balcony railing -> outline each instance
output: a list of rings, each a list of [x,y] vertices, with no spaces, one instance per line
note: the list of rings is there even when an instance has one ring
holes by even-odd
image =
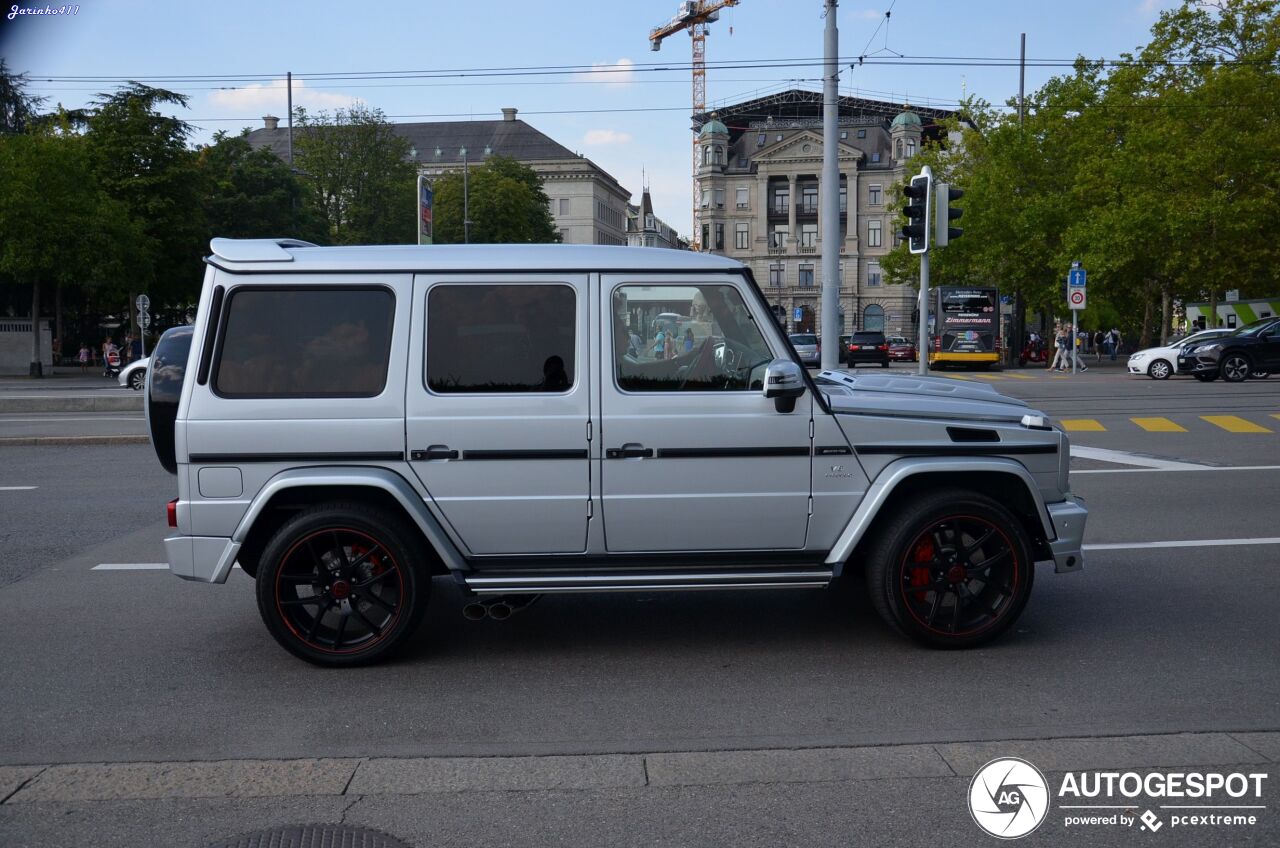
[[[814,215],[818,214],[819,208],[819,204],[816,202],[802,202],[798,208],[798,213],[805,215]]]
[[[771,204],[770,209],[771,214],[780,215],[787,215],[789,212],[789,204],[775,202]]]
[[[797,249],[798,254],[816,254],[816,246],[812,245],[800,245]]]

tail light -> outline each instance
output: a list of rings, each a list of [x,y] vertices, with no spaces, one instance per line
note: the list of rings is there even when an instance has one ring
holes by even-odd
[[[941,337],[934,337],[933,341],[934,352],[941,352]]]
[[[885,351],[883,350],[888,350],[888,346],[886,343],[885,345],[881,345],[876,349],[880,350]]]
[[[176,498],[167,503],[167,524],[169,528],[177,528],[177,507],[178,499]]]

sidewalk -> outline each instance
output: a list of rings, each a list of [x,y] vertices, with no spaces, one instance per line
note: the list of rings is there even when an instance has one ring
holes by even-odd
[[[120,386],[114,377],[104,377],[99,369],[82,375],[78,367],[62,367],[42,378],[18,377],[10,376],[0,377],[0,413],[84,412],[88,413],[138,411],[143,409],[142,393]]]

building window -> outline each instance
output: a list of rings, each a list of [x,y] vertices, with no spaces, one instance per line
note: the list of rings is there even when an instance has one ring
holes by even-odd
[[[569,243],[569,239],[570,231],[567,229],[560,229],[559,231],[560,239],[561,243]]]
[[[425,371],[428,389],[439,394],[476,393],[560,393],[569,390],[575,382],[577,301],[574,289],[566,285],[493,284],[434,285],[428,294]],[[502,316],[502,323],[495,323],[495,316]]]
[[[847,214],[847,185],[842,184],[839,189],[839,211],[841,215]]]
[[[714,247],[718,250],[724,250],[724,223],[714,223],[715,242]]]
[[[740,187],[736,189],[736,205],[738,209],[745,209],[749,208],[749,189],[746,187]]]
[[[875,332],[883,332],[885,324],[883,307],[874,304],[866,307],[864,311],[863,330]]]
[[[881,286],[881,269],[878,262],[868,262],[867,267],[867,287],[877,287]]]
[[[715,189],[714,195],[716,208],[723,209],[725,205],[725,189]]]
[[[781,142],[783,139],[783,134],[780,133],[776,135],[775,140],[777,142]]]
[[[757,146],[761,147],[765,145],[767,140],[767,135],[764,133],[759,133],[757,139]]]
[[[711,147],[709,145],[702,147],[702,164],[706,165],[710,164],[711,160]]]
[[[859,129],[857,132],[857,138],[862,139],[866,138],[866,129]]]
[[[712,194],[712,189],[703,189],[701,194],[700,205],[704,209],[709,207]]]
[[[916,144],[914,139],[906,139],[906,158],[910,158],[914,156],[916,151]]]
[[[882,247],[881,221],[877,220],[872,220],[868,222],[868,247]]]
[[[570,213],[570,199],[566,198],[559,199],[559,214],[562,216],[568,216]]]
[[[801,205],[800,211],[807,214],[815,214],[818,210],[818,187],[815,185],[807,185],[802,187]]]
[[[881,153],[878,151],[871,153],[871,163],[879,163],[881,160]]]
[[[799,286],[802,287],[812,288],[814,285],[814,265],[810,263],[803,263],[799,265]]]
[[[701,228],[701,246],[704,251],[710,249],[710,224],[703,224]]]
[[[869,205],[882,205],[882,185],[877,184],[869,185]]]
[[[801,225],[800,242],[801,247],[806,247],[811,248],[816,247],[817,229],[817,224],[809,223]]]
[[[899,159],[903,159],[904,146],[903,148],[904,143],[903,139],[900,138],[896,140],[895,147],[895,158]]]
[[[646,214],[645,219],[645,230],[652,230],[656,229],[655,216],[651,214]]]
[[[789,232],[787,226],[775,226],[770,238],[770,248],[786,248]]]
[[[840,139],[843,140],[847,140],[848,136],[848,132],[846,131],[841,131],[840,135]]]
[[[735,248],[739,250],[746,250],[749,246],[749,223],[738,222],[735,226]]]
[[[772,264],[769,268],[769,282],[770,286],[779,287],[783,286],[785,267],[783,264]]]
[[[714,164],[719,165],[723,163],[723,148],[718,145],[713,147],[713,158]]]
[[[790,201],[790,193],[789,186],[779,187],[774,191],[772,207],[774,213],[784,214],[788,213]]]

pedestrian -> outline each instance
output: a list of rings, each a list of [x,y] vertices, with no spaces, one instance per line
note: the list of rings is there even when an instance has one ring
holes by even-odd
[[[1066,370],[1068,351],[1068,341],[1066,331],[1063,327],[1058,326],[1056,330],[1054,343],[1055,347],[1055,356],[1049,367],[1060,372]]]
[[[104,369],[103,376],[110,376],[109,372],[107,369],[107,362],[109,353],[114,347],[110,336],[104,338],[104,340],[101,346],[102,358]]]
[[[1088,370],[1081,357],[1080,354],[1083,349],[1083,338],[1081,334],[1073,331],[1074,339],[1072,350],[1073,363],[1081,373]],[[1087,338],[1087,332],[1083,335]]]
[[[55,368],[61,364],[61,347],[62,343],[60,338],[54,338],[51,343],[52,355],[52,363]]]
[[[1115,361],[1117,358],[1117,354],[1121,353],[1123,339],[1121,331],[1117,328],[1113,327],[1112,331],[1113,337],[1113,345],[1110,357],[1111,361]]]
[[[651,349],[654,354],[654,358],[659,360],[665,359],[666,337],[665,331],[659,326],[652,342],[646,352]]]
[[[1101,361],[1105,336],[1100,328],[1093,336],[1095,359],[1096,363]]]
[[[684,351],[689,352],[693,350],[695,341],[691,328],[686,328],[684,339]]]
[[[82,374],[86,373],[90,362],[90,350],[88,346],[82,343],[77,358],[80,365],[81,371]]]

